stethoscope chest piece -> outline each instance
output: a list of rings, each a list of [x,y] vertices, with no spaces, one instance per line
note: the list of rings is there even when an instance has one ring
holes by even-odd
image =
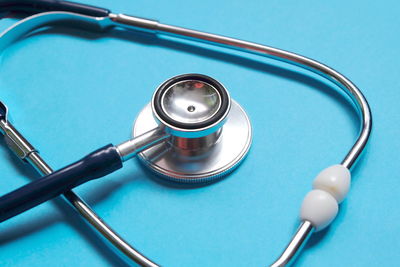
[[[219,178],[233,170],[243,160],[250,148],[252,137],[252,131],[249,119],[242,107],[235,101],[231,99],[226,89],[217,81],[208,76],[197,74],[186,74],[171,78],[162,84],[156,91],[151,102],[139,114],[134,124],[133,131],[133,137],[138,136],[156,127],[162,127],[171,135],[168,140],[142,152],[138,155],[140,160],[148,167],[162,177],[179,182],[189,183],[208,182]]]
[[[66,198],[84,218],[117,248],[124,254],[142,266],[158,266],[133,248],[116,233],[77,195],[71,189],[84,183],[107,175],[121,168],[125,162],[136,156],[152,171],[164,178],[183,183],[201,183],[213,181],[234,170],[245,157],[249,150],[252,138],[251,124],[245,112],[238,103],[231,99],[228,92],[222,84],[210,77],[197,74],[186,74],[171,78],[160,85],[154,94],[151,102],[141,111],[134,124],[132,138],[117,145],[109,144],[96,150],[77,161],[57,171],[53,171],[30,143],[13,126],[7,118],[7,108],[0,100],[0,134],[5,136],[7,145],[15,152],[18,157],[34,167],[43,177],[36,180],[0,197],[0,223],[55,197],[64,194]],[[187,39],[238,51],[285,62],[312,72],[331,82],[343,91],[343,95],[350,97],[360,119],[361,129],[355,142],[342,161],[320,172],[313,183],[313,190],[306,195],[301,206],[300,214],[301,224],[297,231],[284,251],[271,267],[286,266],[291,263],[312,233],[325,228],[333,221],[339,209],[339,205],[349,190],[351,179],[350,171],[364,150],[369,139],[372,127],[372,115],[367,101],[360,90],[347,78],[328,66],[309,58],[280,49],[238,39],[165,24],[153,20],[121,14],[115,14],[105,9],[67,1],[51,0],[19,1],[4,0],[0,2],[0,10],[9,12],[44,13],[35,14],[16,23],[0,34],[0,52],[25,35],[29,36],[40,28],[66,22],[73,22],[74,26],[92,30],[109,32],[112,28],[124,29],[133,33],[140,31],[153,34],[156,40],[162,41],[164,36]]]

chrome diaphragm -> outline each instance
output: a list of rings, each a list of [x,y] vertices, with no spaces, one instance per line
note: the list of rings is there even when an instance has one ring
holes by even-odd
[[[167,140],[138,154],[142,162],[153,171],[162,176],[175,181],[189,183],[208,182],[221,177],[234,169],[245,157],[250,147],[252,138],[251,124],[245,112],[238,103],[231,99],[228,92],[222,84],[210,77],[198,74],[184,74],[172,78],[161,84],[154,94],[152,100],[140,113],[133,126],[133,137],[138,136],[156,127],[162,127],[170,136]]]

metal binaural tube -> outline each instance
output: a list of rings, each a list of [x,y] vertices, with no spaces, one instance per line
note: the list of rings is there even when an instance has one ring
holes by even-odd
[[[127,256],[142,266],[151,267],[158,267],[158,265],[154,263],[143,255],[141,254],[120,236],[89,207],[84,200],[83,200],[75,193],[71,190],[64,193],[63,195],[65,198],[81,215],[111,243]],[[28,156],[27,161],[42,175],[50,175],[53,171],[50,167],[37,152],[33,152]]]
[[[105,146],[94,151],[77,161],[44,177],[35,180],[15,190],[0,197],[0,222],[4,221],[68,191],[82,184],[91,180],[103,177],[121,168],[123,161],[131,158],[141,151],[148,149],[170,136],[161,129],[164,127],[159,127],[148,132],[138,136],[122,144],[119,149],[111,144]],[[28,151],[29,154],[23,153],[20,157],[24,159],[35,151]],[[34,163],[37,158],[33,158],[30,162]],[[14,143],[9,147],[14,148]],[[24,143],[28,143],[25,139]]]
[[[151,31],[156,34],[163,34],[180,38],[188,39],[242,51],[270,58],[291,64],[313,72],[332,82],[341,88],[352,100],[360,115],[361,123],[361,129],[358,138],[353,146],[342,161],[342,165],[349,169],[352,167],[363,150],[369,138],[372,126],[372,118],[370,109],[367,101],[360,90],[349,80],[343,75],[331,68],[319,62],[297,54],[279,49],[255,43],[218,35],[160,23],[153,20],[148,20],[141,18],[133,17],[121,14],[110,14],[109,18],[115,25],[129,28],[142,29],[146,31]]]
[[[359,136],[354,144],[344,158],[341,163],[345,167],[349,169],[353,166],[361,154],[367,144],[372,128],[372,117],[369,105],[363,94],[353,83],[340,73],[329,67],[319,62],[297,54],[263,45],[238,39],[222,36],[170,25],[158,23],[152,20],[148,20],[122,15],[110,14],[109,17],[115,25],[129,28],[140,29],[158,34],[164,34],[170,36],[202,42],[209,44],[233,49],[270,58],[297,66],[315,73],[337,85],[345,94],[349,96],[357,110],[360,117],[361,124]],[[295,256],[301,249],[312,233],[314,229],[309,222],[302,222],[299,229],[283,253],[276,262],[270,265],[274,267],[289,265]]]
[[[295,65],[315,73],[327,79],[337,85],[351,98],[357,109],[360,115],[361,123],[361,130],[358,139],[342,161],[342,165],[349,169],[352,167],[363,150],[369,138],[372,126],[372,117],[368,103],[359,89],[349,80],[338,72],[327,66],[314,60],[293,53],[263,45],[231,38],[192,30],[163,24],[158,24],[157,33],[163,33],[169,35],[193,39],[212,44],[226,47],[267,57]]]
[[[372,125],[372,118],[370,109],[368,103],[362,93],[354,84],[341,74],[329,67],[314,60],[287,51],[237,39],[188,29],[159,23],[157,21],[151,20],[119,14],[111,14],[107,17],[97,18],[70,13],[62,12],[54,12],[36,15],[21,21],[1,35],[0,49],[4,48],[18,37],[34,29],[43,25],[47,25],[62,19],[67,18],[90,22],[104,29],[115,26],[121,26],[127,28],[132,28],[149,32],[193,40],[215,45],[233,49],[274,59],[288,63],[311,71],[325,78],[340,87],[351,99],[356,107],[361,119],[361,129],[358,137],[355,143],[351,148],[342,161],[342,165],[350,169],[355,163],[364,149],[370,136]],[[311,231],[302,231],[296,233],[293,240],[297,246],[288,246],[285,252],[290,251],[292,253],[283,253],[278,261],[289,263],[292,258],[291,255],[295,255],[311,234]],[[131,258],[135,258],[133,255],[127,255]]]
[[[110,242],[125,255],[142,266],[151,267],[158,267],[158,265],[154,263],[139,252],[120,236],[108,225],[76,194],[72,190],[64,193],[63,195],[68,202],[79,212],[86,221],[96,229]],[[47,164],[37,151],[24,137],[18,130],[14,128],[12,124],[5,119],[0,119],[0,132],[5,135],[5,137],[11,140],[16,140],[17,146],[8,141],[8,144],[12,150],[16,153],[16,155],[27,162],[38,171],[37,172],[43,176],[49,175],[54,172],[51,167]]]
[[[100,178],[117,170],[122,167],[122,161],[118,152],[114,146],[109,144],[89,154],[77,161],[63,168],[43,177],[39,178],[8,193],[0,197],[0,222],[4,221],[45,202],[66,192],[77,186],[94,179]]]
[[[18,157],[22,160],[25,160],[29,154],[37,150],[19,133],[17,129],[14,128],[12,124],[5,120],[0,120],[0,131],[4,136],[5,137],[5,141],[8,146],[15,154]]]
[[[296,232],[292,238],[290,242],[284,251],[281,255],[270,267],[282,267],[287,265],[294,261],[295,258],[298,254],[307,241],[311,236],[315,229],[311,223],[311,222],[307,221],[303,221]]]

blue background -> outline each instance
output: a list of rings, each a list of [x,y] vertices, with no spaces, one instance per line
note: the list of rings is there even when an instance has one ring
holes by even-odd
[[[123,169],[105,178],[83,185],[76,190],[111,226],[149,258],[164,266],[266,266],[280,254],[297,227],[299,206],[317,173],[324,168],[341,161],[356,138],[359,122],[352,107],[332,85],[302,70],[255,57],[241,57],[230,51],[193,45],[170,39],[158,40],[145,35],[132,35],[116,32],[102,35],[71,29],[44,30],[13,45],[3,54],[0,72],[0,98],[8,104],[15,124],[40,151],[49,164],[57,169],[110,142],[117,144],[130,136],[131,125],[136,115],[149,100],[154,90],[162,81],[177,74],[195,72],[209,75],[221,81],[248,112],[254,126],[254,142],[248,157],[238,170],[223,180],[210,186],[193,189],[178,189],[158,183],[134,160],[127,162]],[[367,150],[353,171],[352,189],[331,227],[313,236],[294,266],[396,266],[399,259],[400,218],[398,189],[400,185],[399,172],[400,125],[398,104],[400,100],[399,63],[400,1],[239,1],[235,0],[225,1],[117,1],[85,0],[86,3],[107,7],[114,11],[158,19],[162,22],[240,38],[293,51],[321,61],[345,74],[361,88],[371,105],[375,121],[373,134]],[[56,199],[0,225],[0,262],[2,266],[124,266],[129,264],[87,225],[63,199]],[[0,193],[4,194],[38,177],[29,167],[20,163],[0,140]],[[0,26],[3,30],[15,20],[0,20]]]

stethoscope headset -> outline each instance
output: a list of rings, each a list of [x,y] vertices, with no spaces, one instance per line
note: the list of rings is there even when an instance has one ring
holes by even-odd
[[[157,88],[150,103],[141,111],[134,124],[133,138],[116,146],[111,144],[99,149],[73,164],[54,172],[40,156],[36,149],[15,129],[8,119],[8,111],[6,105],[0,101],[0,131],[4,134],[7,143],[17,156],[34,167],[43,177],[1,197],[0,202],[0,221],[6,220],[57,196],[63,194],[82,216],[123,253],[142,266],[158,266],[133,248],[115,232],[78,196],[70,190],[83,183],[106,175],[122,167],[123,162],[136,156],[150,169],[165,179],[181,183],[202,184],[215,181],[234,170],[244,158],[249,150],[252,138],[251,124],[246,113],[237,102],[230,98],[228,91],[220,82],[208,76],[199,74],[185,74],[168,79]],[[325,228],[332,222],[338,211],[338,204],[343,201],[350,187],[350,170],[364,149],[370,136],[372,121],[369,105],[360,90],[348,79],[329,67],[311,59],[286,51],[246,41],[159,23],[157,21],[120,14],[113,14],[109,10],[67,1],[41,0],[37,1],[4,1],[0,3],[0,9],[4,11],[16,11],[34,14],[16,23],[0,35],[0,52],[20,38],[38,28],[58,23],[77,22],[73,25],[103,32],[115,27],[143,31],[157,35],[167,35],[224,47],[274,59],[295,65],[320,75],[333,83],[349,96],[357,110],[361,121],[361,129],[357,140],[340,164],[330,166],[319,173],[313,183],[313,190],[308,193],[302,203],[300,214],[301,224],[286,249],[272,266],[284,266],[290,263],[312,233]]]

